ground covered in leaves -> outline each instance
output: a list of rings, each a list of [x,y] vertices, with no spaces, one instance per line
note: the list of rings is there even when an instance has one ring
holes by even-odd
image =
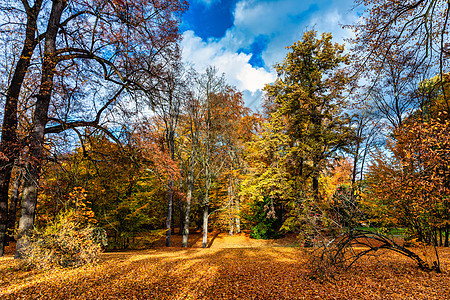
[[[208,249],[194,248],[185,249],[177,247],[115,253],[104,253],[100,264],[76,269],[53,270],[49,271],[18,270],[11,255],[0,259],[0,299],[7,299],[450,299],[450,249],[440,248],[441,260],[444,270],[442,274],[422,272],[410,260],[391,253],[363,260],[347,272],[342,272],[329,278],[312,277],[307,268],[307,254],[299,248],[289,247],[274,241],[258,242],[256,246],[244,236],[229,238],[219,234]]]

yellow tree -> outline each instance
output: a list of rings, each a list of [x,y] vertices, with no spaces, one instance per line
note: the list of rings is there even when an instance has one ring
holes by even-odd
[[[255,179],[251,179],[249,188],[259,186],[259,199],[270,198],[274,201],[289,201],[294,208],[290,211],[301,211],[300,220],[312,216],[313,227],[318,224],[317,218],[322,197],[319,188],[319,178],[329,161],[341,151],[345,151],[355,138],[350,123],[350,118],[342,111],[346,104],[345,95],[349,79],[343,68],[348,62],[348,56],[344,54],[344,46],[332,42],[331,34],[325,33],[318,37],[315,31],[304,32],[303,38],[288,48],[290,51],[282,63],[276,66],[278,77],[275,82],[264,87],[267,94],[265,105],[268,118],[261,135],[255,139],[255,159],[263,168],[259,167]],[[287,220],[295,223],[299,216],[295,214]]]

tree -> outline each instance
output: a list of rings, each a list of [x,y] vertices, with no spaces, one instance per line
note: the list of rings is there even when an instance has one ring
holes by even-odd
[[[283,119],[287,126],[286,135],[291,139],[292,145],[288,151],[287,156],[291,156],[299,168],[301,173],[305,173],[307,178],[312,177],[312,187],[315,197],[319,199],[319,176],[326,163],[327,159],[333,156],[338,150],[342,150],[351,143],[352,132],[349,126],[350,119],[342,113],[342,108],[345,107],[344,92],[349,80],[348,76],[340,67],[348,62],[348,56],[343,54],[344,48],[338,44],[332,44],[332,35],[323,33],[321,39],[317,39],[315,30],[304,33],[302,40],[289,47],[290,51],[282,64],[277,65],[278,77],[274,84],[270,84],[265,87],[269,100],[272,104],[271,113],[274,122]]]
[[[179,179],[178,165],[171,158],[162,135],[162,125],[155,122],[145,122],[130,128],[126,138],[121,139],[122,145],[109,140],[105,134],[99,131],[85,131],[80,145],[68,153],[56,156],[54,160],[45,164],[41,175],[39,199],[34,224],[36,228],[43,228],[65,209],[74,208],[73,197],[83,190],[83,207],[91,211],[96,224],[107,230],[110,248],[126,248],[130,246],[142,246],[152,242],[152,231],[163,228],[168,178]],[[135,236],[138,242],[134,244]]]
[[[203,151],[200,152],[203,170],[204,180],[204,195],[202,203],[203,209],[203,236],[202,247],[206,248],[207,244],[208,224],[209,214],[210,198],[209,194],[211,187],[213,175],[214,177],[218,170],[216,167],[221,167],[216,164],[214,149],[216,140],[216,132],[214,130],[214,112],[220,100],[220,94],[224,94],[226,87],[224,76],[217,76],[217,71],[214,67],[209,67],[204,74],[199,77],[198,83],[199,93],[198,95],[202,104],[203,116],[203,123],[202,121],[203,134],[201,137],[201,142],[203,145]]]
[[[256,138],[255,153],[263,165],[250,186],[260,186],[252,197],[262,201],[266,195],[274,201],[282,200],[294,203],[291,211],[301,211],[302,217],[318,214],[321,197],[319,186],[319,177],[331,158],[335,156],[341,151],[345,151],[354,139],[353,131],[350,126],[350,118],[343,113],[346,102],[344,97],[349,78],[342,68],[348,61],[348,56],[343,54],[344,48],[338,44],[333,44],[331,34],[325,33],[318,39],[315,31],[304,32],[302,40],[293,44],[283,63],[276,65],[278,79],[265,87],[267,98],[265,103],[268,119],[260,138]],[[285,224],[291,222],[293,218],[286,218]]]
[[[202,75],[191,71],[190,93],[186,98],[181,119],[182,123],[179,134],[179,157],[182,165],[186,191],[185,212],[183,235],[183,247],[187,247],[192,201],[196,194],[199,199],[199,209],[202,213],[201,222],[203,226],[203,247],[207,246],[208,223],[210,216],[231,206],[222,194],[216,192],[229,189],[230,180],[222,181],[225,173],[234,174],[231,170],[237,166],[241,149],[238,132],[243,132],[239,127],[240,122],[248,113],[248,109],[243,106],[242,94],[225,83],[224,75],[218,77],[216,68],[210,67]],[[230,196],[236,208],[236,197]],[[235,192],[230,189],[230,195]],[[228,185],[224,190],[223,184]],[[197,182],[204,182],[198,185]]]
[[[19,227],[19,237],[17,257],[20,257],[20,249],[27,246],[23,238],[32,227],[37,194],[37,186],[41,165],[44,158],[44,138],[46,134],[59,133],[67,129],[74,129],[81,126],[88,126],[106,129],[101,125],[101,118],[106,109],[117,103],[123,91],[127,90],[136,96],[141,90],[149,94],[154,87],[151,83],[155,81],[139,71],[142,64],[152,62],[152,73],[155,78],[166,62],[161,57],[172,55],[179,36],[177,29],[180,13],[186,8],[186,4],[175,0],[162,3],[150,1],[104,2],[69,2],[61,0],[43,8],[50,10],[43,43],[40,86],[33,112],[32,127],[28,145],[29,162],[27,168],[28,175],[24,184],[24,193],[21,220]],[[97,79],[111,86],[116,86],[112,96],[90,107],[93,113],[81,114],[74,113],[74,103],[65,98],[66,95],[56,93],[59,89],[74,92],[80,83],[87,83],[82,79],[61,81],[65,86],[57,86],[55,79],[64,78],[64,71],[73,68],[86,76],[90,74],[92,79]],[[99,95],[106,94],[97,92],[90,95],[82,95],[87,100],[93,98],[97,100]],[[62,88],[75,85],[75,89]],[[109,138],[116,139],[111,132]],[[61,111],[63,118],[58,118]]]
[[[416,0],[404,2],[392,1],[381,1],[357,0],[357,4],[366,6],[367,9],[357,24],[348,26],[355,31],[356,37],[352,40],[354,44],[353,50],[360,56],[355,60],[358,71],[375,71],[371,79],[377,80],[379,71],[390,66],[401,67],[402,60],[413,67],[407,70],[409,79],[417,78],[419,74],[424,74],[428,68],[439,68],[439,74],[447,73],[445,60],[449,53],[448,46],[448,32],[449,2],[440,0]],[[448,96],[442,89],[448,110]],[[409,84],[408,80],[400,83],[400,85]]]
[[[448,113],[446,109],[445,95],[438,93],[433,99],[429,99],[424,111],[416,111],[407,118],[405,124],[395,130],[387,148],[391,154],[388,158],[386,153],[380,152],[371,166],[368,178],[370,185],[368,202],[372,212],[376,216],[383,222],[388,222],[408,228],[412,238],[431,244],[448,246],[449,228],[449,171],[450,167],[448,163],[450,130]],[[433,86],[440,83],[439,77],[423,82],[420,87],[421,93],[427,94],[426,89],[442,91],[442,89]],[[447,80],[444,89],[448,89]],[[444,242],[441,234],[444,233]],[[444,78],[449,78],[445,74]]]
[[[227,87],[223,93],[216,95],[214,102],[212,127],[214,136],[214,169],[213,183],[211,187],[210,197],[211,201],[211,211],[208,216],[214,215],[214,226],[222,229],[224,225],[228,228],[230,235],[240,231],[240,206],[239,185],[245,168],[243,160],[244,143],[246,139],[251,133],[252,127],[247,123],[253,120],[249,114],[249,109],[245,107],[242,98],[242,94],[231,87]]]
[[[175,160],[175,143],[177,128],[181,111],[182,99],[188,97],[187,88],[183,76],[183,69],[179,59],[174,59],[176,60],[167,63],[167,67],[164,74],[161,74],[162,84],[158,84],[158,100],[154,106],[154,110],[163,124],[165,146],[170,154],[172,160]],[[166,223],[166,246],[171,246],[171,234],[172,230],[171,226],[172,222],[173,205],[174,185],[174,178],[169,178],[167,185],[167,199],[168,205]]]
[[[196,172],[199,162],[199,144],[200,124],[201,120],[200,113],[200,103],[198,98],[191,92],[190,92],[183,103],[183,110],[185,113],[181,115],[181,125],[179,131],[179,150],[178,157],[179,157],[183,175],[186,194],[184,212],[182,247],[188,247],[188,242],[191,208],[195,184],[198,176]],[[196,76],[194,71],[191,69],[191,80]]]
[[[38,0],[31,6],[28,1],[22,1],[24,12],[25,10],[26,19],[24,39],[20,55],[16,64],[12,69],[14,70],[5,95],[5,104],[3,116],[2,131],[0,146],[0,152],[2,155],[0,162],[0,256],[3,256],[4,246],[6,235],[8,207],[8,195],[10,179],[14,161],[17,159],[21,147],[17,136],[18,118],[18,106],[19,98],[23,82],[28,71],[34,50],[38,43],[38,34],[37,25],[38,17],[43,1]],[[8,2],[2,11],[9,12],[15,11],[14,6],[10,7]],[[12,17],[10,16],[5,19],[7,20]]]

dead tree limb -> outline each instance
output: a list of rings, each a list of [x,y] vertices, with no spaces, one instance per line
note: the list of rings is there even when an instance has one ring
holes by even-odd
[[[352,229],[323,244],[316,251],[309,263],[313,271],[322,271],[326,269],[337,268],[347,270],[353,266],[357,261],[363,257],[374,253],[382,249],[390,250],[405,256],[415,261],[420,270],[429,271],[441,272],[439,260],[436,251],[436,259],[431,265],[414,252],[398,244],[388,237],[379,233],[366,230]],[[364,250],[357,251],[360,247]]]

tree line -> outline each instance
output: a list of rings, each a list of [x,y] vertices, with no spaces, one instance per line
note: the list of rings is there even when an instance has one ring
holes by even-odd
[[[210,226],[234,234],[246,227],[256,239],[276,237],[288,232],[298,232],[305,246],[315,244],[339,232],[367,224],[379,228],[405,228],[409,237],[418,242],[448,247],[450,230],[449,181],[448,54],[447,35],[448,3],[441,1],[414,1],[402,5],[395,1],[356,1],[367,8],[359,23],[347,27],[355,32],[348,48],[333,42],[331,34],[308,31],[288,49],[287,57],[275,67],[278,76],[275,82],[266,85],[261,112],[253,112],[245,107],[241,92],[227,83],[223,74],[210,66],[201,74],[181,63],[179,22],[188,4],[177,0],[166,1],[36,0],[37,1],[2,1],[2,86],[3,118],[0,153],[0,256],[8,240],[17,239],[16,257],[20,259],[29,246],[34,228],[43,228],[69,210],[75,211],[85,222],[105,230],[113,247],[124,248],[139,240],[145,247],[164,234],[167,246],[171,246],[175,227],[183,235],[182,246],[187,247],[190,227],[202,228],[202,246],[207,247]]]

